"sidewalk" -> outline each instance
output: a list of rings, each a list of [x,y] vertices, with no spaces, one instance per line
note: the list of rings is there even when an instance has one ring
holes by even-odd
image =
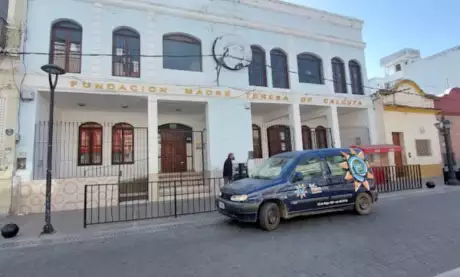
[[[154,232],[176,227],[180,225],[204,225],[215,224],[223,219],[218,213],[205,213],[193,215],[187,215],[176,218],[172,217],[116,223],[93,225],[83,228],[83,211],[79,210],[77,211],[53,212],[51,218],[52,224],[56,231],[54,234],[46,235],[41,235],[44,224],[44,214],[35,214],[20,216],[15,216],[0,218],[0,226],[9,223],[15,223],[19,226],[20,230],[16,237],[9,239],[5,239],[0,236],[0,249],[39,245],[46,244],[53,244],[63,242],[71,242],[111,237],[119,235],[125,235],[139,233],[147,233]]]
[[[97,225],[93,225],[83,228],[83,210],[76,211],[56,212],[52,213],[52,223],[57,233],[50,235],[40,235],[44,224],[44,214],[35,214],[20,216],[13,216],[4,218],[0,218],[0,226],[12,222],[17,224],[20,228],[19,234],[15,238],[9,239],[0,238],[0,249],[33,245],[96,239],[126,234],[155,232],[182,225],[211,225],[220,223],[224,218],[215,212],[192,215],[184,215],[177,218],[172,217],[155,219]],[[381,194],[379,196],[380,201],[385,200],[394,200],[403,199],[409,197],[426,196],[437,194],[448,193],[452,191],[460,191],[460,187],[449,187],[442,185],[432,189],[425,188],[417,190],[396,192]]]

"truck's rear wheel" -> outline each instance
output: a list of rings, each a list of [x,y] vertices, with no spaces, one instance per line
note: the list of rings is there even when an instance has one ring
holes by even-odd
[[[355,211],[360,215],[367,215],[371,212],[372,208],[372,204],[373,204],[371,196],[367,193],[361,193],[357,195],[355,203]]]

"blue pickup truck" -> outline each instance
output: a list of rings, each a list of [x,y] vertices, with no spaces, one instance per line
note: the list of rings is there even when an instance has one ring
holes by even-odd
[[[360,215],[370,214],[372,206],[378,199],[378,194],[374,182],[374,177],[364,154],[361,150],[349,148],[332,148],[281,153],[269,158],[248,178],[236,181],[222,187],[215,203],[218,210],[221,214],[240,221],[249,222],[258,222],[261,228],[269,231],[274,230],[279,226],[280,220],[300,216],[348,210],[353,210]]]

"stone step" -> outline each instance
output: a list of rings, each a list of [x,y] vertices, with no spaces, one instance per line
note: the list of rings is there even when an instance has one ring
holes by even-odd
[[[191,179],[196,179],[204,177],[202,172],[186,172],[178,173],[180,172],[176,173],[161,173],[158,175],[158,179],[161,180],[172,180]]]
[[[159,188],[174,188],[175,185],[177,187],[175,188],[182,187],[200,186],[204,186],[204,180],[202,179],[191,179],[189,180],[164,181],[161,181],[161,179],[158,183]]]
[[[176,187],[176,194],[177,196],[182,195],[188,195],[192,196],[192,195],[197,197],[201,194],[202,195],[208,194],[213,191],[213,187],[206,186],[200,185],[202,186],[192,186],[180,187]],[[161,197],[174,196],[174,188],[160,188],[159,191],[159,196]]]

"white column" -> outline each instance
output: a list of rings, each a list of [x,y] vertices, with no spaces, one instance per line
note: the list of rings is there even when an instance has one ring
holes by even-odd
[[[156,182],[158,179],[159,166],[158,165],[158,158],[159,154],[158,152],[159,148],[158,137],[158,105],[156,96],[149,96],[148,99],[148,156],[148,162],[149,181],[152,182],[149,186],[150,190],[149,194],[152,199],[149,200],[156,201],[158,197],[158,187]]]
[[[7,18],[7,22],[10,24],[15,24],[16,8],[16,0],[9,0],[8,11]]]
[[[289,109],[289,119],[291,132],[292,150],[295,151],[303,150],[303,143],[302,138],[301,123],[300,108],[298,104],[290,104]]]
[[[372,107],[368,108],[367,109],[367,113],[369,130],[370,140],[370,144],[379,144],[380,137],[384,136],[384,134],[379,134],[379,130],[377,128],[377,122],[378,118],[376,112],[376,110]],[[383,117],[381,120],[383,124]],[[382,128],[382,131],[384,131],[384,128]]]
[[[340,130],[337,110],[337,106],[331,106],[328,111],[327,113],[327,117],[328,127],[331,128],[332,139],[334,143],[333,147],[336,148],[340,148],[341,146]]]

